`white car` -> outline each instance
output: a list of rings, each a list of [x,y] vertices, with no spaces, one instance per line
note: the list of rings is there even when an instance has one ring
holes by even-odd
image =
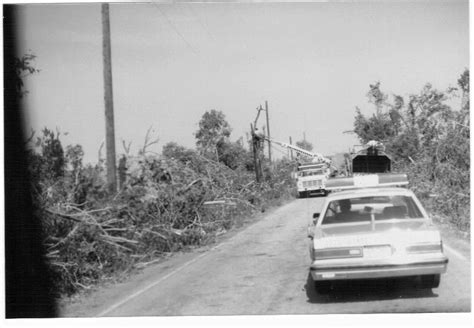
[[[441,274],[446,273],[448,260],[444,254],[440,234],[414,193],[405,188],[391,187],[366,187],[332,193],[327,197],[320,213],[315,213],[308,229],[310,239],[311,275],[315,283],[316,290],[320,293],[329,292],[334,281],[341,280],[420,276],[422,288],[435,288],[439,286]],[[368,177],[374,181],[378,178]],[[347,177],[344,181],[347,187]]]

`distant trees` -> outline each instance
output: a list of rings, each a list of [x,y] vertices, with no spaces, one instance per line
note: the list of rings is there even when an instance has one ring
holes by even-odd
[[[232,169],[243,167],[250,170],[253,165],[251,155],[248,150],[246,150],[240,142],[231,142],[230,137],[232,129],[226,120],[224,113],[213,109],[204,113],[199,123],[199,128],[195,135],[197,148],[200,154],[208,158],[222,163]]]
[[[196,152],[194,150],[188,149],[180,145],[175,142],[169,142],[163,146],[162,155],[169,158],[173,158],[183,163],[187,163],[187,162],[191,161]]]
[[[420,191],[436,192],[442,195],[436,209],[445,214],[449,214],[457,224],[464,225],[468,224],[469,214],[469,175],[470,169],[469,128],[469,70],[465,69],[458,80],[458,87],[443,91],[435,89],[431,84],[427,83],[419,93],[411,94],[406,99],[398,95],[393,95],[392,101],[387,94],[381,90],[379,82],[370,86],[367,96],[375,108],[375,112],[370,116],[363,115],[360,109],[356,107],[356,115],[354,121],[354,131],[362,143],[374,140],[383,142],[394,161],[395,167],[408,172],[414,188]],[[461,108],[454,109],[449,105],[449,101],[461,96]]]
[[[354,131],[362,143],[374,140],[384,142],[390,152],[400,160],[409,161],[409,158],[414,158],[422,156],[426,153],[432,153],[439,140],[446,136],[451,128],[460,124],[465,125],[469,110],[469,103],[460,110],[454,110],[447,104],[448,100],[455,96],[456,87],[445,91],[440,91],[434,88],[428,82],[419,93],[410,95],[407,101],[401,96],[394,94],[392,103],[388,101],[388,95],[381,91],[379,82],[370,86],[370,90],[367,95],[371,103],[375,105],[375,113],[368,117],[362,114],[360,108],[356,108],[356,114],[354,122]],[[462,75],[459,81],[459,85],[464,95],[468,92],[469,82],[469,73],[467,69]]]
[[[217,146],[217,152],[219,157],[219,161],[234,170],[240,167],[246,168],[248,170],[253,170],[253,162],[252,157],[249,151],[244,148],[241,143],[237,142],[220,142]]]
[[[213,109],[204,113],[199,123],[199,128],[195,135],[197,140],[196,143],[198,150],[204,155],[212,157],[216,160],[219,160],[219,156],[217,146],[220,143],[228,142],[231,133],[231,129],[222,112]]]

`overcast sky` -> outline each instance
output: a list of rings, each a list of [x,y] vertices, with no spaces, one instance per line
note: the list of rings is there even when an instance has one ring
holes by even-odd
[[[132,153],[143,144],[147,129],[153,125],[154,136],[161,140],[152,150],[160,152],[163,145],[172,140],[189,148],[195,145],[194,133],[204,112],[211,109],[223,110],[233,130],[231,139],[236,140],[247,132],[256,114],[256,107],[268,100],[272,138],[286,142],[291,135],[294,141],[302,139],[304,132],[317,151],[326,154],[345,151],[358,142],[355,137],[342,131],[353,129],[355,106],[361,107],[364,113],[373,113],[373,108],[367,101],[366,95],[370,84],[380,80],[383,92],[405,96],[419,91],[427,81],[440,90],[455,85],[459,76],[469,65],[469,18],[468,1],[385,2],[311,3],[248,3],[110,4],[113,77],[117,154],[124,152],[121,140],[132,141]],[[41,72],[28,78],[25,84],[30,93],[24,100],[29,116],[28,126],[36,130],[47,127],[69,133],[62,139],[64,144],[80,144],[84,147],[86,161],[96,162],[98,149],[105,136],[103,93],[101,9],[99,4],[22,5],[19,37],[21,54],[31,50],[37,57],[35,65]]]

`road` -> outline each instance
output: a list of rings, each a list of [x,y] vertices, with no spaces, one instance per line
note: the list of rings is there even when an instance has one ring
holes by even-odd
[[[448,272],[442,276],[439,288],[428,290],[417,289],[414,281],[403,280],[394,285],[388,281],[341,284],[330,294],[320,295],[315,292],[308,273],[310,263],[306,233],[308,218],[321,207],[323,198],[308,198],[295,200],[269,213],[264,217],[216,246],[185,254],[180,254],[154,266],[126,282],[97,292],[81,302],[63,310],[62,316],[151,316],[289,314],[370,313],[469,312],[471,298],[470,247],[468,243],[448,235],[444,236],[445,252],[449,259]]]

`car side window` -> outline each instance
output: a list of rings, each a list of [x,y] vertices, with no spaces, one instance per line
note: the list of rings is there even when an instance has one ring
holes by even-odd
[[[338,212],[338,206],[336,202],[331,202],[328,206],[327,210],[325,214],[324,218],[331,218],[335,217],[335,216]]]
[[[327,208],[321,223],[322,225],[334,223],[337,221],[337,216],[339,215],[340,211],[339,206],[337,201],[334,201],[330,202]]]

